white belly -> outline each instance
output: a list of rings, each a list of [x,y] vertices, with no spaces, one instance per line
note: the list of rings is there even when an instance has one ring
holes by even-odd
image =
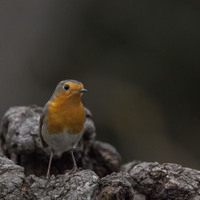
[[[59,152],[59,151],[62,152],[67,151],[71,149],[76,147],[76,146],[80,140],[83,134],[83,132],[82,132],[78,134],[70,134],[65,131],[63,133],[55,134],[49,134],[48,131],[44,131],[43,129],[42,134],[42,135],[45,141],[54,151]]]

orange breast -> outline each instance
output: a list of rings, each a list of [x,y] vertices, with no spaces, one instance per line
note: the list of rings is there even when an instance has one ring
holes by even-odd
[[[48,102],[49,107],[48,108],[48,112],[47,110],[46,117],[47,129],[50,134],[57,134],[65,131],[65,130],[69,133],[76,134],[80,133],[82,131],[84,122],[84,109],[79,96],[74,96],[73,98],[67,99],[62,93],[58,95],[54,98],[54,99]]]

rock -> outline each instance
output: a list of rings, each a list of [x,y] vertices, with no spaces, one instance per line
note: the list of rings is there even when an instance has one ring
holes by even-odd
[[[72,159],[68,152],[56,155],[53,160],[51,171],[51,176],[49,180],[43,177],[46,173],[49,157],[49,150],[42,148],[38,135],[38,124],[42,108],[35,106],[23,107],[11,107],[5,114],[2,120],[1,125],[0,137],[1,141],[0,152],[0,199],[5,200],[27,200],[31,199],[36,200],[42,199],[47,200],[53,199],[86,200],[148,200],[200,200],[200,171],[183,167],[176,164],[164,163],[164,164],[136,161],[130,162],[121,166],[121,157],[117,151],[112,145],[95,140],[96,132],[91,112],[85,107],[86,117],[84,135],[75,152],[75,156],[79,167],[84,168],[76,172],[69,171],[72,167]],[[1,157],[1,154],[8,157]]]
[[[93,171],[89,170],[83,170],[75,173],[71,173],[71,174],[68,172],[62,175],[55,176],[51,176],[50,180],[48,182],[46,178],[41,178],[37,177],[34,175],[30,175],[27,179],[26,181],[27,185],[27,191],[29,191],[27,194],[27,199],[31,199],[34,197],[39,200],[40,199],[48,200],[55,199],[60,200],[64,199],[75,200],[73,199],[82,200],[95,199],[97,195],[99,178]]]
[[[39,131],[39,119],[42,112],[42,108],[35,105],[27,107],[23,106],[19,107],[13,107],[8,110],[5,114],[2,120],[1,125],[0,138],[1,136],[1,143],[3,154],[12,159],[15,163],[24,167],[26,175],[33,174],[40,176],[46,174],[49,158],[50,153],[49,149],[43,149],[40,142],[38,133]],[[96,131],[94,123],[92,119],[92,115],[89,109],[85,108],[86,118],[84,129],[84,135],[77,148],[75,155],[78,166],[84,169],[91,169],[95,171],[101,177],[106,175],[114,171],[119,171],[121,163],[121,157],[114,147],[110,145],[95,140],[96,133],[94,132]],[[64,152],[55,156],[52,163],[51,173],[56,175],[64,173],[66,169],[71,169],[73,165],[72,161],[71,156],[68,152]]]
[[[160,164],[156,162],[153,163],[143,162],[133,167],[130,171],[130,175],[136,183],[134,187],[135,190],[151,199],[157,199],[161,200],[168,199],[185,200],[189,200],[200,199],[200,171],[183,167],[179,165],[175,164],[168,163]]]
[[[13,199],[18,200],[24,199],[23,194],[23,185],[25,178],[24,172],[24,168],[14,164],[14,162],[4,157],[0,157],[0,199],[9,200]]]
[[[131,161],[133,162],[129,162],[123,165],[122,165],[120,170],[126,172],[130,172],[134,166],[135,166],[141,163],[141,161]]]
[[[141,194],[140,194],[135,190],[132,188],[134,187],[136,183],[130,174],[124,172],[120,172],[118,173],[112,173],[111,175],[107,175],[107,176],[101,179],[100,190],[97,200],[111,199],[116,200],[124,200],[128,199],[135,200],[145,200],[145,196]]]
[[[4,153],[4,154],[9,155],[8,156],[13,154],[20,155],[30,154],[43,151],[38,139],[38,123],[42,110],[42,108],[36,106],[24,107],[26,106],[23,106],[19,107],[13,107],[8,110],[3,117],[1,124],[1,136],[2,146]]]

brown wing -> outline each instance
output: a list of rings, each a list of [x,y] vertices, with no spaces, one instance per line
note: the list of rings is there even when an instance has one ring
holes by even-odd
[[[42,126],[44,118],[44,113],[42,113],[42,114],[39,121],[39,134],[42,145],[44,148],[48,147],[48,145],[45,141],[42,136]]]

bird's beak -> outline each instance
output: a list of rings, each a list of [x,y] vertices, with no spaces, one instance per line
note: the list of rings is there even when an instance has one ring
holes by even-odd
[[[79,93],[83,93],[87,92],[87,89],[83,88],[82,88],[78,90]]]

